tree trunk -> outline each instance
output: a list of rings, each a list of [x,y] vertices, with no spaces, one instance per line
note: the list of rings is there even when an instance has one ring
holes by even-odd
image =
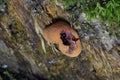
[[[47,44],[42,35],[43,34],[42,32],[44,28],[52,23],[56,20],[68,21],[72,26],[73,24],[72,20],[69,14],[65,12],[63,8],[62,9],[60,5],[55,4],[53,1],[49,0],[34,0],[36,1],[30,0],[10,0],[10,1],[7,6],[8,14],[0,19],[0,67],[3,68],[6,64],[8,70],[15,73],[20,73],[24,74],[29,77],[29,79],[33,80],[36,78],[40,79],[57,80],[111,80],[119,80],[120,78],[120,45],[119,41],[115,36],[111,36],[104,32],[104,29],[102,29],[100,22],[96,20],[96,21],[90,24],[86,23],[80,23],[78,20],[77,24],[77,28],[76,25],[73,27],[78,33],[81,39],[82,49],[82,51],[78,57],[72,58],[68,57],[64,55],[60,52],[55,50],[55,46],[51,44]]]

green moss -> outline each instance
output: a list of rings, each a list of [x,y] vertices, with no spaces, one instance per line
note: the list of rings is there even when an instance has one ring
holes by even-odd
[[[86,0],[88,1],[84,0],[63,0],[64,6],[67,11],[69,11],[70,15],[71,13],[72,18],[76,20],[75,17],[76,19],[76,11],[83,12],[86,14],[87,14],[87,18],[88,22],[90,22],[95,19],[98,18],[100,19],[98,20],[102,21],[100,22],[104,24],[106,22],[108,23],[110,27],[108,28],[109,32],[109,33],[116,34],[118,38],[119,36],[120,38],[119,32],[120,34],[120,23],[119,25],[120,19],[120,0]],[[115,28],[116,30],[116,31],[114,30]]]
[[[14,79],[12,74],[7,71],[4,71],[3,74],[9,78],[11,80],[17,80],[15,79]]]
[[[20,22],[16,21],[14,23],[18,29],[19,30],[23,30],[24,28],[22,24]]]
[[[64,0],[65,5],[64,3],[64,5],[66,9],[72,7],[72,6],[76,6],[78,10],[79,9],[81,11],[85,12],[87,15],[88,20],[90,20],[95,19],[98,15],[101,19],[101,20],[105,21],[106,20],[110,22],[114,21],[118,21],[116,22],[120,21],[120,8],[119,10],[120,6],[120,1],[116,0],[112,0],[108,1],[110,0],[103,1],[105,0],[100,0],[103,2],[101,2],[98,0],[89,0],[89,2],[87,2],[84,0],[74,1],[76,0]]]
[[[1,76],[0,75],[0,80],[3,80]]]
[[[41,54],[45,54],[44,53],[41,43],[37,43],[37,48]]]
[[[7,3],[11,0],[0,0],[0,5],[6,3]]]
[[[17,41],[15,42],[21,43],[28,39],[29,37],[27,34],[27,32],[23,25],[19,22],[17,21],[13,21],[13,23],[9,25],[10,33],[11,31],[11,36],[12,40]]]
[[[0,68],[0,80],[28,80],[28,77],[26,75],[24,76],[21,74],[11,72],[8,70],[7,70]]]
[[[93,59],[92,55],[90,54],[87,55],[87,56],[90,61]]]

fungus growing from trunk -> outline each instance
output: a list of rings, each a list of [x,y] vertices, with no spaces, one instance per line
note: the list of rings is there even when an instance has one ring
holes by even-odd
[[[60,51],[67,56],[72,57],[77,57],[81,52],[81,45],[79,37],[77,33],[74,29],[71,28],[69,24],[63,21],[58,21],[56,22],[51,25],[47,27],[43,30],[43,36],[45,39],[47,41],[51,43],[53,43],[57,44]]]

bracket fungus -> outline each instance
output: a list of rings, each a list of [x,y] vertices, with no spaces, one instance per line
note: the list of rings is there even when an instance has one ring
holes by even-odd
[[[54,43],[58,45],[58,49],[64,54],[67,56],[72,57],[77,57],[81,52],[81,45],[79,37],[76,31],[70,27],[70,25],[66,22],[62,21],[58,21],[56,22],[51,25],[47,27],[43,30],[43,36],[45,39],[47,41],[51,43]]]

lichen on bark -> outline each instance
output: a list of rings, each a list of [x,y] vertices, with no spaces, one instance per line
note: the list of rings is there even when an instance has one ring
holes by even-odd
[[[8,4],[7,2],[8,9],[8,13],[7,15],[0,18],[0,66],[1,69],[3,65],[8,65],[7,69],[17,74],[22,72],[24,74],[31,79],[37,79],[60,80],[68,80],[66,79],[73,80],[105,80],[119,80],[120,76],[120,45],[119,41],[116,36],[111,36],[105,32],[102,26],[98,20],[96,20],[92,23],[90,24],[85,21],[86,22],[82,22],[79,20],[75,21],[71,16],[71,15],[67,13],[61,4],[59,5],[53,1],[49,0],[10,0]],[[73,28],[77,31],[81,40],[82,47],[82,51],[79,56],[74,58],[70,58],[64,55],[59,51],[55,49],[55,45],[47,42],[43,37],[43,32],[42,34],[43,29],[53,23],[56,19],[60,20],[64,19],[65,21],[69,22],[72,27]]]

